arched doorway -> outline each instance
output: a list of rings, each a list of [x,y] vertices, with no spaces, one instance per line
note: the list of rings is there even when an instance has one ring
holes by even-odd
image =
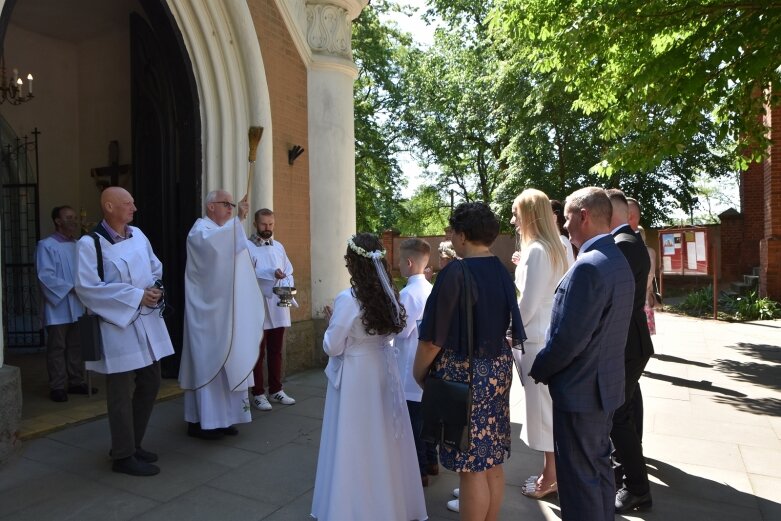
[[[36,98],[20,107],[0,106],[0,111],[20,135],[33,126],[40,127],[41,176],[39,181],[41,236],[52,232],[48,212],[53,205],[69,204],[81,210],[86,228],[90,228],[101,219],[98,204],[100,188],[117,184],[128,188],[134,195],[138,209],[135,224],[144,230],[165,268],[164,280],[169,301],[177,312],[166,320],[177,351],[181,343],[183,303],[183,273],[186,259],[185,238],[191,224],[201,214],[202,168],[200,103],[193,68],[180,31],[165,0],[83,0],[67,2],[60,0],[6,0],[2,5],[0,41],[7,60],[26,72],[31,67],[36,67]],[[164,365],[165,375],[175,377],[178,371],[177,357],[169,357]]]

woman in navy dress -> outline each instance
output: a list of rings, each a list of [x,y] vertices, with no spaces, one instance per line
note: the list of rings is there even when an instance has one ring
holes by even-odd
[[[482,203],[461,203],[450,217],[455,253],[464,260],[449,263],[439,274],[427,303],[419,330],[419,344],[414,369],[415,377],[422,386],[430,370],[434,376],[450,381],[469,382],[469,362],[465,312],[460,304],[464,283],[464,274],[460,261],[467,264],[472,277],[473,351],[473,379],[470,448],[465,452],[440,444],[440,460],[444,467],[460,473],[460,519],[498,520],[505,484],[502,464],[509,455],[511,442],[509,407],[509,395],[512,378],[512,360],[511,347],[506,335],[509,327],[512,335],[512,345],[520,348],[525,337],[515,294],[515,287],[508,271],[489,249],[499,233],[499,222],[488,206]]]

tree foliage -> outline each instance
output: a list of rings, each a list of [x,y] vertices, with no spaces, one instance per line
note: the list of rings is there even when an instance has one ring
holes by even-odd
[[[562,82],[575,96],[572,108],[599,115],[599,134],[609,145],[603,152],[602,169],[649,170],[675,157],[688,155],[704,136],[711,136],[715,153],[729,156],[734,166],[746,167],[749,153],[754,160],[766,149],[767,137],[762,123],[763,105],[777,101],[767,87],[781,79],[778,69],[781,52],[781,2],[765,0],[738,2],[724,0],[499,0],[491,22],[498,38],[511,43],[515,52],[535,72],[546,74],[550,82]]]
[[[379,1],[372,4],[372,9],[365,10],[353,24],[354,59],[359,71],[355,86],[355,98],[356,200],[357,230],[377,232],[392,227],[405,211],[401,203],[401,190],[405,182],[396,155],[405,147],[400,124],[401,117],[406,105],[406,94],[399,85],[404,57],[411,45],[411,37],[393,25],[380,21],[380,15],[390,9],[396,8],[392,2]]]

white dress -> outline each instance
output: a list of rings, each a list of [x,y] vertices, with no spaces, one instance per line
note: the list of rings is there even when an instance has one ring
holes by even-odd
[[[525,331],[528,337],[524,345],[524,354],[517,350],[513,350],[525,394],[525,406],[522,424],[521,439],[533,450],[554,452],[552,413],[552,400],[547,385],[537,384],[528,375],[539,351],[544,347],[546,334],[550,321],[555,290],[562,274],[555,273],[549,255],[540,243],[532,242],[522,250],[520,262],[516,267],[516,286],[520,292],[519,305]]]
[[[361,320],[359,304],[348,288],[335,298],[333,314],[324,338],[324,350],[330,356],[327,371],[328,383],[311,516],[321,521],[406,521],[427,519],[425,503],[413,437],[394,352],[390,345],[390,336],[367,335]]]

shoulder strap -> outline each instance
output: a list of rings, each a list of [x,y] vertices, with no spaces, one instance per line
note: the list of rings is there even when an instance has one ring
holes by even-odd
[[[104,273],[103,264],[102,249],[99,236],[96,229],[96,231],[90,234],[93,237],[95,245],[97,261],[97,270],[101,281],[104,281]]]
[[[467,328],[467,337],[469,364],[469,380],[470,388],[472,383],[473,361],[473,346],[474,342],[473,325],[473,310],[472,287],[472,280],[471,273],[465,260],[461,259],[459,262],[462,268],[464,276],[464,290],[462,294],[464,305]]]

